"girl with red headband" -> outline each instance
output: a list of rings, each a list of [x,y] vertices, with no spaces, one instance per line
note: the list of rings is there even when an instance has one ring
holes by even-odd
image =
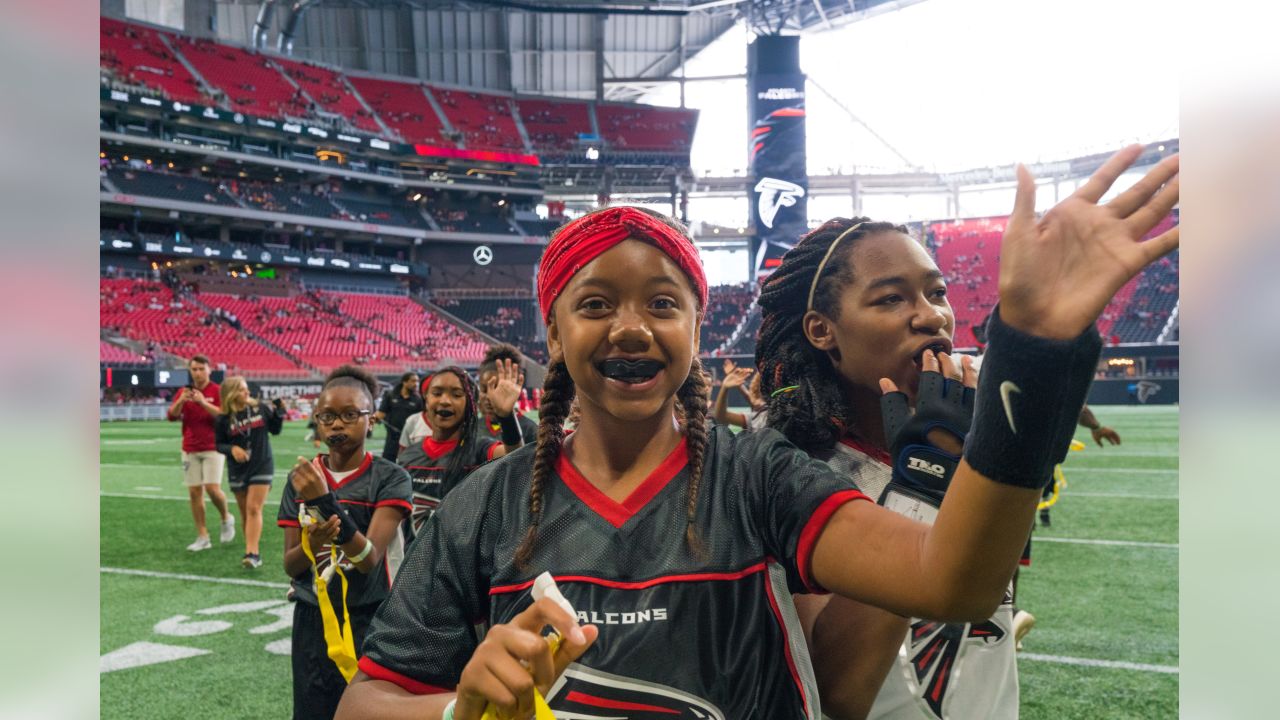
[[[493,439],[478,429],[477,395],[474,384],[466,370],[456,366],[445,367],[428,376],[420,383],[425,406],[422,416],[428,419],[429,435],[411,440],[399,452],[396,463],[408,470],[413,479],[414,506],[411,527],[415,534],[430,517],[445,496],[475,469],[520,447],[524,441],[513,409],[520,392],[518,369],[509,361],[497,363],[488,388],[501,433],[501,439]]]
[[[993,333],[968,446],[934,524],[919,523],[867,501],[845,476],[803,453],[774,430],[739,434],[707,425],[708,386],[696,355],[707,281],[690,238],[660,216],[631,208],[610,208],[569,223],[553,237],[540,265],[539,296],[551,356],[537,442],[478,470],[451,494],[420,534],[370,632],[358,673],[345,694],[338,718],[480,718],[490,702],[503,717],[531,717],[540,697],[561,717],[594,717],[818,718],[819,699],[790,593],[832,592],[904,615],[963,621],[986,619],[999,603],[1026,538],[1043,484],[1070,438],[1061,432],[1062,407],[1078,412],[1101,347],[1092,323],[1119,286],[1178,242],[1175,234],[1138,245],[1148,215],[1177,200],[1176,182],[1149,202],[1158,187],[1145,180],[1104,207],[1095,202],[1137,155],[1128,151],[1107,164],[1074,196],[1037,223],[1033,213],[1034,181],[1021,169],[1018,208],[1003,250],[1001,321]],[[534,579],[545,570],[553,574],[568,604],[546,596],[530,601]],[[577,431],[566,439],[561,425],[575,396],[582,411]],[[564,641],[550,644],[540,635],[549,624]]]

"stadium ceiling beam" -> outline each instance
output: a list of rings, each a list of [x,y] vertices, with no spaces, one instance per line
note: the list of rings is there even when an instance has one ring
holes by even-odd
[[[806,81],[815,87],[846,113],[851,120],[861,126],[886,148],[896,155],[907,167],[918,168],[919,166],[909,160],[906,156],[879,134],[864,121],[856,115],[842,102],[809,76]]]
[[[746,74],[728,74],[724,75],[700,76],[691,76],[683,78],[677,77],[637,77],[605,78],[604,83],[608,85],[656,85],[670,83],[712,81],[735,80],[741,80],[746,78]]]
[[[821,18],[823,24],[826,29],[831,29],[832,25],[822,5],[822,0],[813,0],[813,4]],[[849,1],[852,5],[852,0]]]
[[[690,12],[689,8],[667,7],[654,7],[641,3],[629,4],[574,5],[551,3],[525,2],[521,0],[469,0],[469,5],[505,8],[529,12],[563,14],[612,15],[673,16],[683,16]]]

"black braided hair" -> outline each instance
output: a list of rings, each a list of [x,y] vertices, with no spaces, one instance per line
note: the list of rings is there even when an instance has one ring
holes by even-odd
[[[476,388],[470,376],[463,368],[456,366],[447,366],[439,369],[426,379],[423,384],[424,404],[431,379],[443,373],[450,373],[458,378],[465,396],[465,405],[463,417],[458,429],[458,444],[453,452],[441,482],[441,490],[442,496],[458,485],[466,476],[464,452],[475,439],[477,416]]]
[[[781,263],[763,284],[758,302],[762,312],[762,321],[758,335],[755,358],[762,396],[768,407],[768,424],[781,432],[796,445],[810,453],[831,448],[846,431],[851,421],[837,373],[827,353],[814,347],[804,334],[803,319],[806,313],[809,292],[819,265],[836,239],[847,230],[860,223],[861,227],[839,242],[824,266],[814,292],[813,309],[834,320],[840,317],[839,293],[853,281],[853,268],[849,259],[857,240],[881,232],[909,233],[906,227],[857,217],[832,219],[805,235],[783,258]]]
[[[539,423],[528,505],[530,521],[526,536],[516,551],[515,562],[517,567],[523,569],[529,565],[535,548],[538,528],[542,517],[542,494],[551,481],[551,475],[564,444],[564,423],[575,395],[576,388],[564,362],[560,360],[552,362],[548,369],[544,383],[543,394],[539,408]]]
[[[709,433],[707,418],[711,383],[696,354],[692,361],[688,376],[677,392],[678,401],[683,413],[683,427],[687,444],[689,480],[686,491],[686,544],[695,557],[704,558],[705,549],[695,523],[697,503]]]

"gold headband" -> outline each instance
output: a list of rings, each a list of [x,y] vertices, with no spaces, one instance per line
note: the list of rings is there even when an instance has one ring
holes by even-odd
[[[828,261],[837,245],[847,236],[856,231],[866,222],[864,221],[854,225],[839,235],[832,243],[821,261],[813,278],[808,296],[807,311],[813,310],[813,306],[815,291],[821,275]]]

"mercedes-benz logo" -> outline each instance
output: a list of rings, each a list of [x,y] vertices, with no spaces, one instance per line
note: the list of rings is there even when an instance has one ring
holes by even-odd
[[[491,263],[493,259],[493,251],[488,245],[480,245],[473,252],[473,260],[479,265],[487,265]]]
[[[263,263],[269,263],[272,259],[272,255],[268,252],[265,251],[261,253],[260,258]]]

